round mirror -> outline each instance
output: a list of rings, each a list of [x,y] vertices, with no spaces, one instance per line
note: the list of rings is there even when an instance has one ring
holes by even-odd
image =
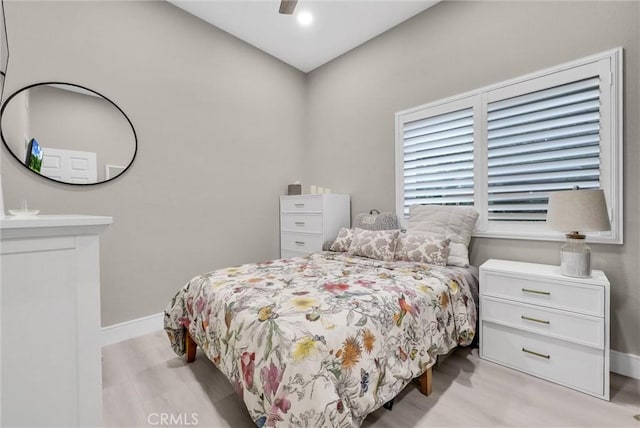
[[[0,133],[4,143],[16,159],[32,172],[55,181],[72,184],[95,184],[111,180],[124,172],[134,160],[137,149],[137,137],[131,121],[117,105],[101,94],[78,85],[56,82],[47,82],[28,86],[10,95],[0,109]]]

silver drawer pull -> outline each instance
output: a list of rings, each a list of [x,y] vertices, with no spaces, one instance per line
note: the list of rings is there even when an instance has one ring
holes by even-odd
[[[296,245],[303,245],[306,243],[303,241],[294,241]]]
[[[534,318],[529,317],[522,315],[521,318],[522,320],[526,320],[543,324],[545,324],[549,325],[550,323],[550,321],[542,320]]]
[[[296,203],[293,205],[297,208],[302,208],[304,207],[304,203]]]
[[[305,223],[302,221],[296,221],[295,224],[297,226],[304,226]]]
[[[537,294],[544,295],[550,295],[551,293],[547,291],[531,290],[533,289],[522,288],[522,292]]]
[[[547,359],[550,359],[550,355],[547,355],[543,354],[533,351],[527,349],[523,347],[522,350],[523,352],[536,356]]]

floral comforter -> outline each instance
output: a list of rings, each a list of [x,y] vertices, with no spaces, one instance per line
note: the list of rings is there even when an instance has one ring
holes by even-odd
[[[446,353],[456,346],[469,344],[474,337],[477,313],[469,287],[463,275],[450,269],[409,262],[385,262],[327,252],[298,258],[284,259],[217,270],[194,278],[177,293],[165,311],[164,324],[174,351],[180,355],[184,354],[184,337],[186,329],[206,354],[234,385],[257,426],[344,427],[359,426],[368,414],[396,396],[409,382],[434,364],[437,355]]]

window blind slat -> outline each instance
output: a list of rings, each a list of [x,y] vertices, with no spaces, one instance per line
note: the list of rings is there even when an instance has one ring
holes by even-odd
[[[553,180],[560,181],[585,177],[598,177],[599,173],[599,169],[572,169],[568,170],[551,172],[534,172],[527,174],[513,174],[505,176],[494,176],[488,178],[488,183],[493,187],[502,183],[517,182],[525,181],[528,182],[541,182]]]
[[[498,167],[491,168],[488,172],[489,177],[496,176],[506,176],[510,174],[515,174],[539,172],[561,171],[569,169],[576,169],[597,167],[600,163],[598,158],[588,158],[584,159],[577,159],[548,162],[534,165],[522,165]]]
[[[589,113],[581,114],[569,117],[565,117],[532,123],[526,123],[522,125],[513,126],[506,128],[496,129],[488,132],[488,138],[489,140],[518,135],[539,133],[560,128],[575,128],[577,125],[598,123],[599,119],[599,112]]]
[[[555,140],[551,143],[547,142],[531,143],[522,145],[506,146],[492,149],[487,157],[492,158],[501,157],[516,154],[530,153],[547,151],[551,149],[558,149],[570,147],[581,147],[595,145],[599,144],[599,135],[585,135],[587,136],[574,137]]]
[[[589,147],[584,147],[556,150],[548,152],[541,152],[527,153],[522,155],[518,155],[498,157],[491,158],[488,163],[489,168],[498,166],[524,164],[535,164],[542,163],[549,160],[575,158],[584,158],[597,157],[599,154],[599,146],[587,146]]]
[[[527,191],[532,192],[544,190],[548,191],[569,190],[576,186],[583,188],[587,188],[598,187],[599,183],[591,180],[586,181],[572,180],[573,181],[528,184],[524,183],[520,184],[508,185],[498,186],[500,187],[493,186],[489,189],[488,196],[488,200],[492,202],[492,195],[496,193],[519,192],[525,192]]]
[[[412,131],[419,128],[429,128],[437,126],[444,122],[449,122],[465,118],[472,118],[472,109],[463,109],[449,112],[441,115],[430,116],[426,118],[413,121],[405,123],[403,127],[404,131]]]
[[[451,180],[460,180],[462,181],[470,179],[473,180],[473,171],[469,170],[453,171],[452,173],[451,171],[446,172],[442,172],[436,175],[431,175],[409,176],[404,178],[405,188],[411,190],[415,188],[414,186],[418,186],[435,181],[435,182],[442,181],[451,182]]]
[[[425,127],[415,129],[410,131],[405,130],[404,135],[405,139],[409,139],[421,136],[431,136],[437,139],[449,136],[462,135],[467,132],[468,128],[472,125],[472,118],[467,119],[463,119],[441,123],[432,127],[424,128]]]
[[[415,168],[416,167],[427,166],[439,163],[445,163],[454,161],[456,162],[459,160],[453,158],[454,155],[460,155],[459,159],[463,160],[468,159],[472,159],[473,155],[469,145],[461,145],[451,147],[432,150],[426,150],[420,153],[420,157],[415,154],[409,157],[405,157],[405,169]]]
[[[437,148],[454,146],[462,144],[468,144],[473,143],[473,134],[465,134],[448,138],[434,139],[430,139],[426,137],[420,139],[420,141],[416,143],[414,140],[408,141],[404,149],[405,155],[411,154],[425,150],[433,149]]]
[[[501,147],[527,144],[544,141],[552,141],[572,137],[584,135],[598,135],[599,131],[599,124],[595,123],[572,126],[562,128],[545,130],[528,134],[524,134],[490,139],[487,144],[489,149]]]
[[[531,93],[498,101],[493,102],[488,105],[487,111],[490,113],[507,108],[517,106],[523,104],[530,104],[545,99],[569,95],[578,92],[586,92],[594,88],[599,88],[599,77],[596,76],[589,79],[585,79],[578,81]]]
[[[488,118],[491,121],[488,127],[489,131],[506,128],[533,122],[548,121],[557,118],[566,118],[567,116],[576,117],[580,114],[590,113],[598,110],[600,104],[597,99],[577,104],[571,104],[560,107],[537,111],[526,111],[525,106],[517,109],[518,111],[503,119],[493,119],[490,114]]]

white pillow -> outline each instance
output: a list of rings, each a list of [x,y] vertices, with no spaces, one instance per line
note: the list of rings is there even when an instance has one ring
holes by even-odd
[[[420,234],[436,237],[446,237],[450,239],[449,250],[447,265],[469,267],[468,248],[469,242],[479,214],[474,208],[457,206],[423,205],[412,205],[410,208],[410,216],[407,229],[407,233]]]

